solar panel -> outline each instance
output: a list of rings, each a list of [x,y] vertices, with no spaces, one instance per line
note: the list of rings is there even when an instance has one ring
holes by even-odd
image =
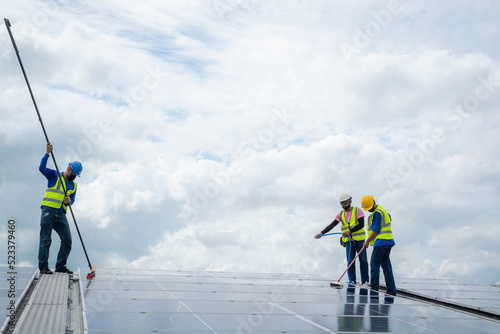
[[[298,333],[358,332],[417,333],[493,333],[500,332],[500,326],[498,322],[437,305],[397,296],[393,298],[358,287],[349,287],[345,284],[343,289],[336,289],[329,286],[330,280],[317,275],[201,272],[180,271],[100,269],[93,281],[86,281],[84,269],[80,275],[86,332],[90,334],[172,332],[183,333]],[[426,296],[464,304],[474,307],[500,309],[499,288],[462,284],[453,280],[409,279],[399,279],[396,284],[404,290],[413,291]]]
[[[500,317],[500,289],[490,286],[475,284],[467,284],[456,280],[446,279],[421,280],[415,279],[406,279],[398,284],[398,289],[402,291],[409,291],[414,294],[424,296],[434,300],[444,302],[455,305],[480,310],[486,310]]]
[[[0,316],[4,319],[11,314],[11,306],[13,302],[16,308],[26,291],[26,290],[30,285],[34,277],[37,268],[33,267],[18,267],[14,270],[11,270],[7,267],[0,267]],[[2,330],[5,327],[9,320],[9,318],[3,323]]]

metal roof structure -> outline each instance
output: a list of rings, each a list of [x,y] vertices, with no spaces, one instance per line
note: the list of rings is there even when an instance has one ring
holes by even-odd
[[[165,333],[500,333],[500,289],[493,286],[462,283],[454,280],[438,279],[397,279],[398,296],[394,297],[360,287],[346,284],[340,289],[330,287],[330,279],[318,275],[294,274],[199,272],[164,270],[99,269],[95,277],[87,281],[85,268],[73,275],[59,274],[39,276],[35,268],[18,268],[14,276],[5,267],[2,271],[0,305],[7,319],[3,325],[1,333],[62,333],[66,334]],[[13,325],[9,307],[13,302],[17,306]],[[15,296],[9,296],[12,286],[8,280],[15,276]]]

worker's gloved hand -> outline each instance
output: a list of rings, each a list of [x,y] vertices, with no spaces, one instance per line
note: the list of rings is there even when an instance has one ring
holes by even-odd
[[[47,142],[47,148],[46,152],[49,156],[52,151],[53,149],[53,146],[49,143],[51,142]]]

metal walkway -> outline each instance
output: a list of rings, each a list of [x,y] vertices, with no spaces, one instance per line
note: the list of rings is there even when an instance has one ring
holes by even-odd
[[[41,275],[38,283],[27,305],[25,310],[19,320],[15,330],[13,334],[31,334],[36,333],[45,334],[64,334],[66,331],[66,318],[68,299],[69,275],[64,273],[55,273],[52,275]]]

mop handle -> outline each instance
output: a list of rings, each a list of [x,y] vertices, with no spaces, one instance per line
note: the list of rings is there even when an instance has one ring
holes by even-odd
[[[4,17],[4,21],[10,37],[13,47],[15,51],[24,77],[36,111],[39,120],[47,143],[50,143],[47,133],[45,128],[36,102],[25,70],[21,59],[19,51],[16,44],[12,33],[10,28],[11,26],[10,21]],[[80,240],[90,269],[95,270],[92,266],[85,247],[81,234],[74,215],[71,204],[68,204],[69,209],[75,225]],[[51,154],[57,173],[63,189],[64,196],[68,196],[67,195],[65,184],[62,180],[62,176],[59,170],[53,151],[52,150]]]
[[[319,239],[325,236],[334,235],[341,234],[343,233],[337,232],[336,233],[332,233],[324,234],[320,236],[316,237],[316,239]]]
[[[362,247],[361,251],[359,252],[358,253],[355,257],[351,262],[340,278],[338,279],[337,283],[340,282],[340,281],[345,274],[355,261],[357,257],[361,254],[361,252],[365,250],[365,247]]]

